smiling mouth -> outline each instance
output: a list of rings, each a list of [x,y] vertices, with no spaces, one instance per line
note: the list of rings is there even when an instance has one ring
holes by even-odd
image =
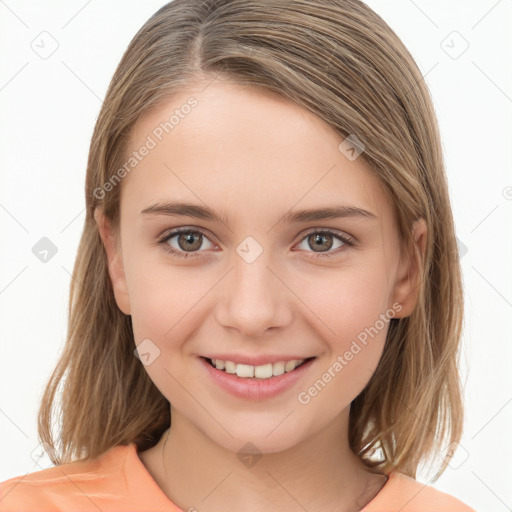
[[[315,356],[301,360],[297,360],[284,362],[284,361],[276,363],[256,366],[241,364],[236,364],[230,361],[222,361],[219,365],[219,359],[216,366],[211,358],[201,357],[211,365],[215,369],[224,373],[231,374],[240,378],[256,380],[263,380],[292,372],[303,365],[316,358]]]

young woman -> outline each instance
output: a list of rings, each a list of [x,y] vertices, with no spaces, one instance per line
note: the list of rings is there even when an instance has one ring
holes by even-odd
[[[441,458],[437,478],[445,469],[461,435],[463,412],[457,362],[462,316],[461,276],[437,123],[428,90],[412,57],[384,20],[358,0],[232,0],[212,1],[176,0],[162,7],[135,35],[113,76],[92,137],[86,180],[87,215],[72,280],[68,342],[43,397],[39,418],[40,439],[56,466],[2,482],[1,510],[204,511],[239,510],[377,512],[475,512],[460,500],[414,480],[418,466],[432,456]],[[61,421],[56,435],[51,430],[52,412],[58,407]]]

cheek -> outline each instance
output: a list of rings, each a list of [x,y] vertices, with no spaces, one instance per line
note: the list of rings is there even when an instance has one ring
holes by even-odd
[[[303,278],[298,295],[305,298],[304,301],[318,317],[317,322],[322,321],[333,340],[338,340],[342,345],[347,339],[355,337],[364,329],[371,326],[379,319],[379,315],[388,309],[389,285],[385,270],[382,266],[374,265],[365,265],[358,268],[345,268],[338,271],[331,270],[325,273],[325,277],[317,275],[314,282]]]
[[[191,270],[173,270],[169,268],[160,268],[156,266],[141,266],[135,276],[135,284],[130,295],[130,300],[135,335],[149,337],[153,336],[160,340],[168,340],[176,336],[176,332],[180,331],[181,324],[186,323],[187,314],[193,315],[193,307],[208,290],[208,280],[200,279],[198,275],[193,275]]]
[[[394,315],[388,316],[388,321],[381,320],[383,314],[386,318],[385,294],[380,282],[359,280],[355,282],[344,280],[344,286],[337,285],[330,288],[330,293],[321,297],[321,293],[315,296],[315,304],[320,306],[319,315],[329,327],[329,332],[323,338],[326,355],[319,361],[316,370],[304,384],[297,396],[298,407],[314,419],[315,424],[324,424],[331,420],[351,403],[363,390],[378,366],[384,347],[390,319]]]
[[[310,317],[322,336],[326,356],[324,364],[319,368],[317,378],[321,378],[324,371],[329,371],[331,376],[324,377],[330,382],[337,383],[329,387],[341,387],[348,403],[362,390],[370,378],[381,357],[389,325],[389,320],[396,314],[388,306],[387,300],[389,296],[388,282],[385,269],[374,265],[358,269],[344,269],[334,276],[332,271],[326,280],[317,280],[314,286],[309,281],[303,284],[303,290],[298,294],[302,297],[308,297],[306,303],[313,311],[315,315]]]
[[[177,266],[167,263],[160,258],[147,258],[142,258],[138,266],[134,267],[131,276],[133,283],[130,294],[130,300],[135,346],[148,338],[158,347],[159,355],[155,365],[147,366],[146,369],[157,386],[162,382],[169,381],[168,370],[178,380],[186,379],[189,365],[194,363],[183,355],[191,351],[190,339],[194,337],[195,329],[200,329],[211,309],[204,309],[214,305],[209,294],[218,282],[219,276],[207,267]]]
[[[208,280],[193,274],[191,269],[174,269],[156,262],[150,264],[142,262],[131,275],[133,284],[130,295],[130,300],[135,346],[144,343],[155,355],[150,364],[145,365],[145,370],[155,385],[167,399],[177,405],[186,400],[181,383],[188,382],[188,363],[182,356],[182,349],[195,326],[197,308],[201,299],[214,284],[207,286]]]

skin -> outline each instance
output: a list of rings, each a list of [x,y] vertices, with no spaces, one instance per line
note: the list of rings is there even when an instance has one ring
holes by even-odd
[[[382,355],[388,324],[307,404],[298,403],[297,394],[309,388],[351,345],[352,341],[396,303],[401,305],[394,318],[409,316],[417,301],[418,266],[412,248],[401,254],[390,201],[362,157],[351,161],[337,147],[343,139],[317,116],[270,92],[218,80],[205,88],[206,81],[189,87],[140,119],[131,134],[130,152],[140,147],[155,128],[193,95],[199,103],[122,181],[120,233],[118,237],[98,208],[95,216],[108,257],[110,274],[118,307],[132,318],[136,346],[147,337],[160,349],[160,355],[145,368],[154,383],[171,404],[172,427],[163,451],[166,432],[156,446],[138,455],[163,492],[183,510],[217,511],[226,507],[247,512],[266,510],[358,511],[372,499],[386,483],[386,476],[370,472],[348,446],[349,405],[369,381]],[[276,397],[259,401],[242,399],[229,394],[213,383],[197,357],[215,352],[254,354],[296,354],[318,357],[299,382]],[[140,214],[153,203],[184,199],[229,214],[230,225],[191,217]],[[290,210],[322,207],[328,204],[354,205],[374,213],[377,218],[352,217],[291,224],[277,223]],[[169,254],[157,240],[170,229],[184,226],[203,230],[206,236],[197,233],[199,258],[181,258]],[[331,256],[315,258],[314,239],[308,236],[312,228],[329,228],[357,239],[353,248],[328,235],[320,251]],[[254,238],[264,251],[250,265],[235,250],[248,235]],[[249,468],[236,454],[250,441],[263,456]],[[426,227],[422,219],[414,224],[413,235],[419,251],[424,251]],[[179,246],[179,235],[166,243],[182,253],[187,252],[186,240]]]

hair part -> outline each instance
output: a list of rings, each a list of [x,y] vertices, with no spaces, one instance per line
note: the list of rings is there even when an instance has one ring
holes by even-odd
[[[174,0],[157,11],[134,36],[114,73],[94,129],[87,166],[86,185],[86,218],[71,281],[67,341],[43,395],[38,416],[38,434],[54,464],[94,458],[114,446],[134,442],[140,451],[153,447],[170,424],[170,404],[153,383],[135,353],[131,317],[123,314],[116,304],[103,246],[93,214],[99,206],[117,231],[120,219],[120,184],[103,194],[97,194],[125,162],[132,130],[140,118],[192,83],[219,78],[272,91],[319,116],[343,139],[353,134],[366,146],[361,156],[387,192],[392,203],[402,248],[411,243],[411,228],[415,219],[426,219],[427,233],[425,256],[415,253],[421,269],[417,306],[409,317],[391,320],[382,358],[368,384],[350,405],[349,440],[351,448],[369,468],[384,473],[394,470],[415,478],[419,464],[461,438],[463,412],[458,364],[463,307],[461,273],[437,121],[427,86],[412,56],[391,28],[371,9],[359,0],[271,0],[264,3],[249,0]],[[60,383],[62,387],[58,437],[52,434],[52,415]],[[435,479],[445,470],[452,455],[448,452]]]

